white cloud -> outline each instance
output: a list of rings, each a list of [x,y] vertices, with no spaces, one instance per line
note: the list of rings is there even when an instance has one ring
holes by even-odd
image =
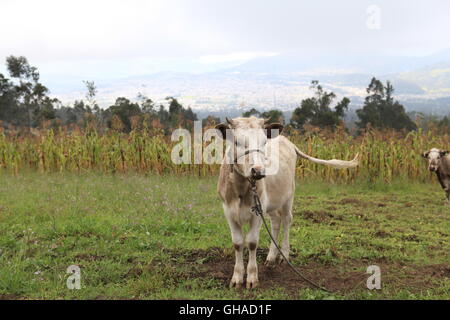
[[[295,52],[305,56],[358,54],[362,55],[382,53],[414,55],[446,48],[450,42],[450,21],[447,16],[450,9],[450,2],[443,0],[400,0],[396,1],[376,0],[381,12],[381,29],[375,32],[366,28],[366,9],[374,0],[349,0],[345,2],[284,0],[277,1],[259,0],[101,0],[90,1],[86,0],[0,0],[0,70],[6,55],[25,55],[33,65],[55,71],[62,70],[66,73],[87,74],[113,73],[120,69],[120,75],[128,73],[137,74],[152,71],[183,69],[182,65],[196,63],[208,68],[216,64],[240,62],[277,53]]]
[[[0,49],[0,56],[5,56],[10,54],[23,55],[40,60],[56,60],[99,59],[156,56],[170,56],[191,55],[211,47],[227,47],[218,35],[207,29],[195,28],[184,14],[178,0],[155,0],[149,1],[137,0],[121,1],[117,0],[75,1],[58,1],[54,0],[34,1],[19,0],[0,2],[0,38],[2,42]]]

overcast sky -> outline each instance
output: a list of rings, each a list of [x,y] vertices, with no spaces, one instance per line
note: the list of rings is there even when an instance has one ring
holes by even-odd
[[[0,59],[2,64],[7,55],[24,55],[44,73],[77,75],[82,77],[101,76],[109,77],[149,73],[164,70],[180,71],[207,70],[226,63],[240,62],[253,57],[293,52],[307,56],[325,54],[353,54],[360,55],[378,53],[397,55],[425,55],[450,47],[450,0],[408,0],[382,1],[350,0],[346,1],[258,0],[132,0],[125,1],[47,0],[34,1],[15,0],[0,0]]]

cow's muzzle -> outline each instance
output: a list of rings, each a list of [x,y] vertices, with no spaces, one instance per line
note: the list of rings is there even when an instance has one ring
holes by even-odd
[[[251,173],[252,179],[257,180],[259,180],[265,177],[265,169],[261,167],[254,167],[251,169]]]

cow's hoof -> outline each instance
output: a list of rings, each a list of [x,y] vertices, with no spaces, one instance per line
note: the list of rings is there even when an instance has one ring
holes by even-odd
[[[288,263],[287,262],[286,259],[282,256],[280,256],[282,255],[278,256],[277,261],[279,265],[283,265]]]
[[[276,258],[272,259],[269,260],[268,258],[264,263],[264,265],[267,267],[272,268],[276,266]]]
[[[251,280],[247,280],[246,287],[248,289],[253,289],[257,288],[259,283],[258,279],[255,279]]]
[[[241,280],[237,280],[233,278],[230,282],[230,288],[240,289],[243,285],[243,281]]]

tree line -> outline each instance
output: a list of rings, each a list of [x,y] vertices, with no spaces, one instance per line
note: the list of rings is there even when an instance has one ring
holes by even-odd
[[[177,127],[192,128],[197,116],[190,107],[184,108],[175,97],[166,97],[168,108],[157,104],[146,96],[139,94],[136,103],[124,97],[117,98],[114,104],[105,109],[100,108],[96,100],[97,89],[94,82],[84,81],[87,91],[85,98],[74,102],[72,106],[63,105],[58,99],[49,97],[49,90],[40,81],[40,75],[36,67],[31,66],[25,57],[8,56],[5,62],[10,79],[0,73],[0,120],[3,124],[18,127],[33,128],[43,126],[66,126],[75,125],[86,128],[93,125],[97,129],[112,129],[129,133],[132,129],[146,127],[160,129],[167,133],[172,129]],[[410,131],[417,129],[417,125],[406,112],[404,106],[394,99],[394,88],[389,81],[385,83],[373,77],[366,90],[367,95],[361,109],[356,110],[357,117],[356,126],[362,129],[369,126],[380,129],[390,129]],[[303,130],[308,126],[333,129],[343,124],[344,118],[350,104],[350,99],[346,97],[337,102],[335,93],[326,90],[315,80],[310,83],[314,93],[312,97],[302,100],[299,106],[293,110],[289,125],[292,129]],[[284,122],[282,110],[272,110],[261,112],[253,108],[243,113],[243,116],[255,116],[267,118],[271,122]],[[448,117],[441,119],[427,117],[427,122],[443,128],[450,133],[450,121]],[[203,120],[203,125],[213,125],[219,122],[219,118],[209,116]]]
[[[369,126],[380,130],[389,129],[408,131],[416,130],[419,126],[412,118],[414,115],[420,121],[419,125],[423,128],[427,129],[433,126],[438,128],[450,135],[450,119],[446,116],[441,119],[420,113],[412,112],[410,117],[406,112],[404,106],[394,99],[393,95],[394,91],[393,85],[388,81],[385,84],[381,81],[373,77],[369,85],[366,90],[367,94],[362,108],[356,110],[356,114],[359,120],[355,122],[356,126],[360,129],[364,129]],[[324,90],[317,80],[312,80],[310,88],[315,91],[313,97],[302,100],[299,107],[295,108],[292,114],[289,124],[289,127],[303,131],[307,125],[321,128],[334,129],[339,126],[344,124],[344,118],[350,103],[350,99],[346,97],[335,103],[336,97],[335,93]],[[272,110],[261,112],[253,108],[242,114],[244,117],[253,116],[263,117],[272,122],[284,122],[284,117],[282,112],[278,110]]]
[[[31,67],[25,57],[8,56],[6,60],[6,66],[10,77],[9,79],[0,73],[0,120],[5,124],[21,127],[36,128],[44,125],[49,126],[63,125],[68,126],[75,124],[82,127],[94,126],[98,129],[109,128],[129,133],[134,128],[138,128],[146,125],[155,128],[166,130],[176,127],[184,127],[191,128],[197,116],[190,107],[186,108],[179,103],[176,98],[166,97],[168,108],[157,104],[148,97],[139,94],[137,103],[123,97],[117,98],[114,104],[103,110],[98,105],[96,99],[97,89],[94,82],[84,81],[87,91],[85,99],[76,100],[72,106],[63,105],[58,99],[49,97],[49,90],[40,81],[40,75],[36,67]]]

